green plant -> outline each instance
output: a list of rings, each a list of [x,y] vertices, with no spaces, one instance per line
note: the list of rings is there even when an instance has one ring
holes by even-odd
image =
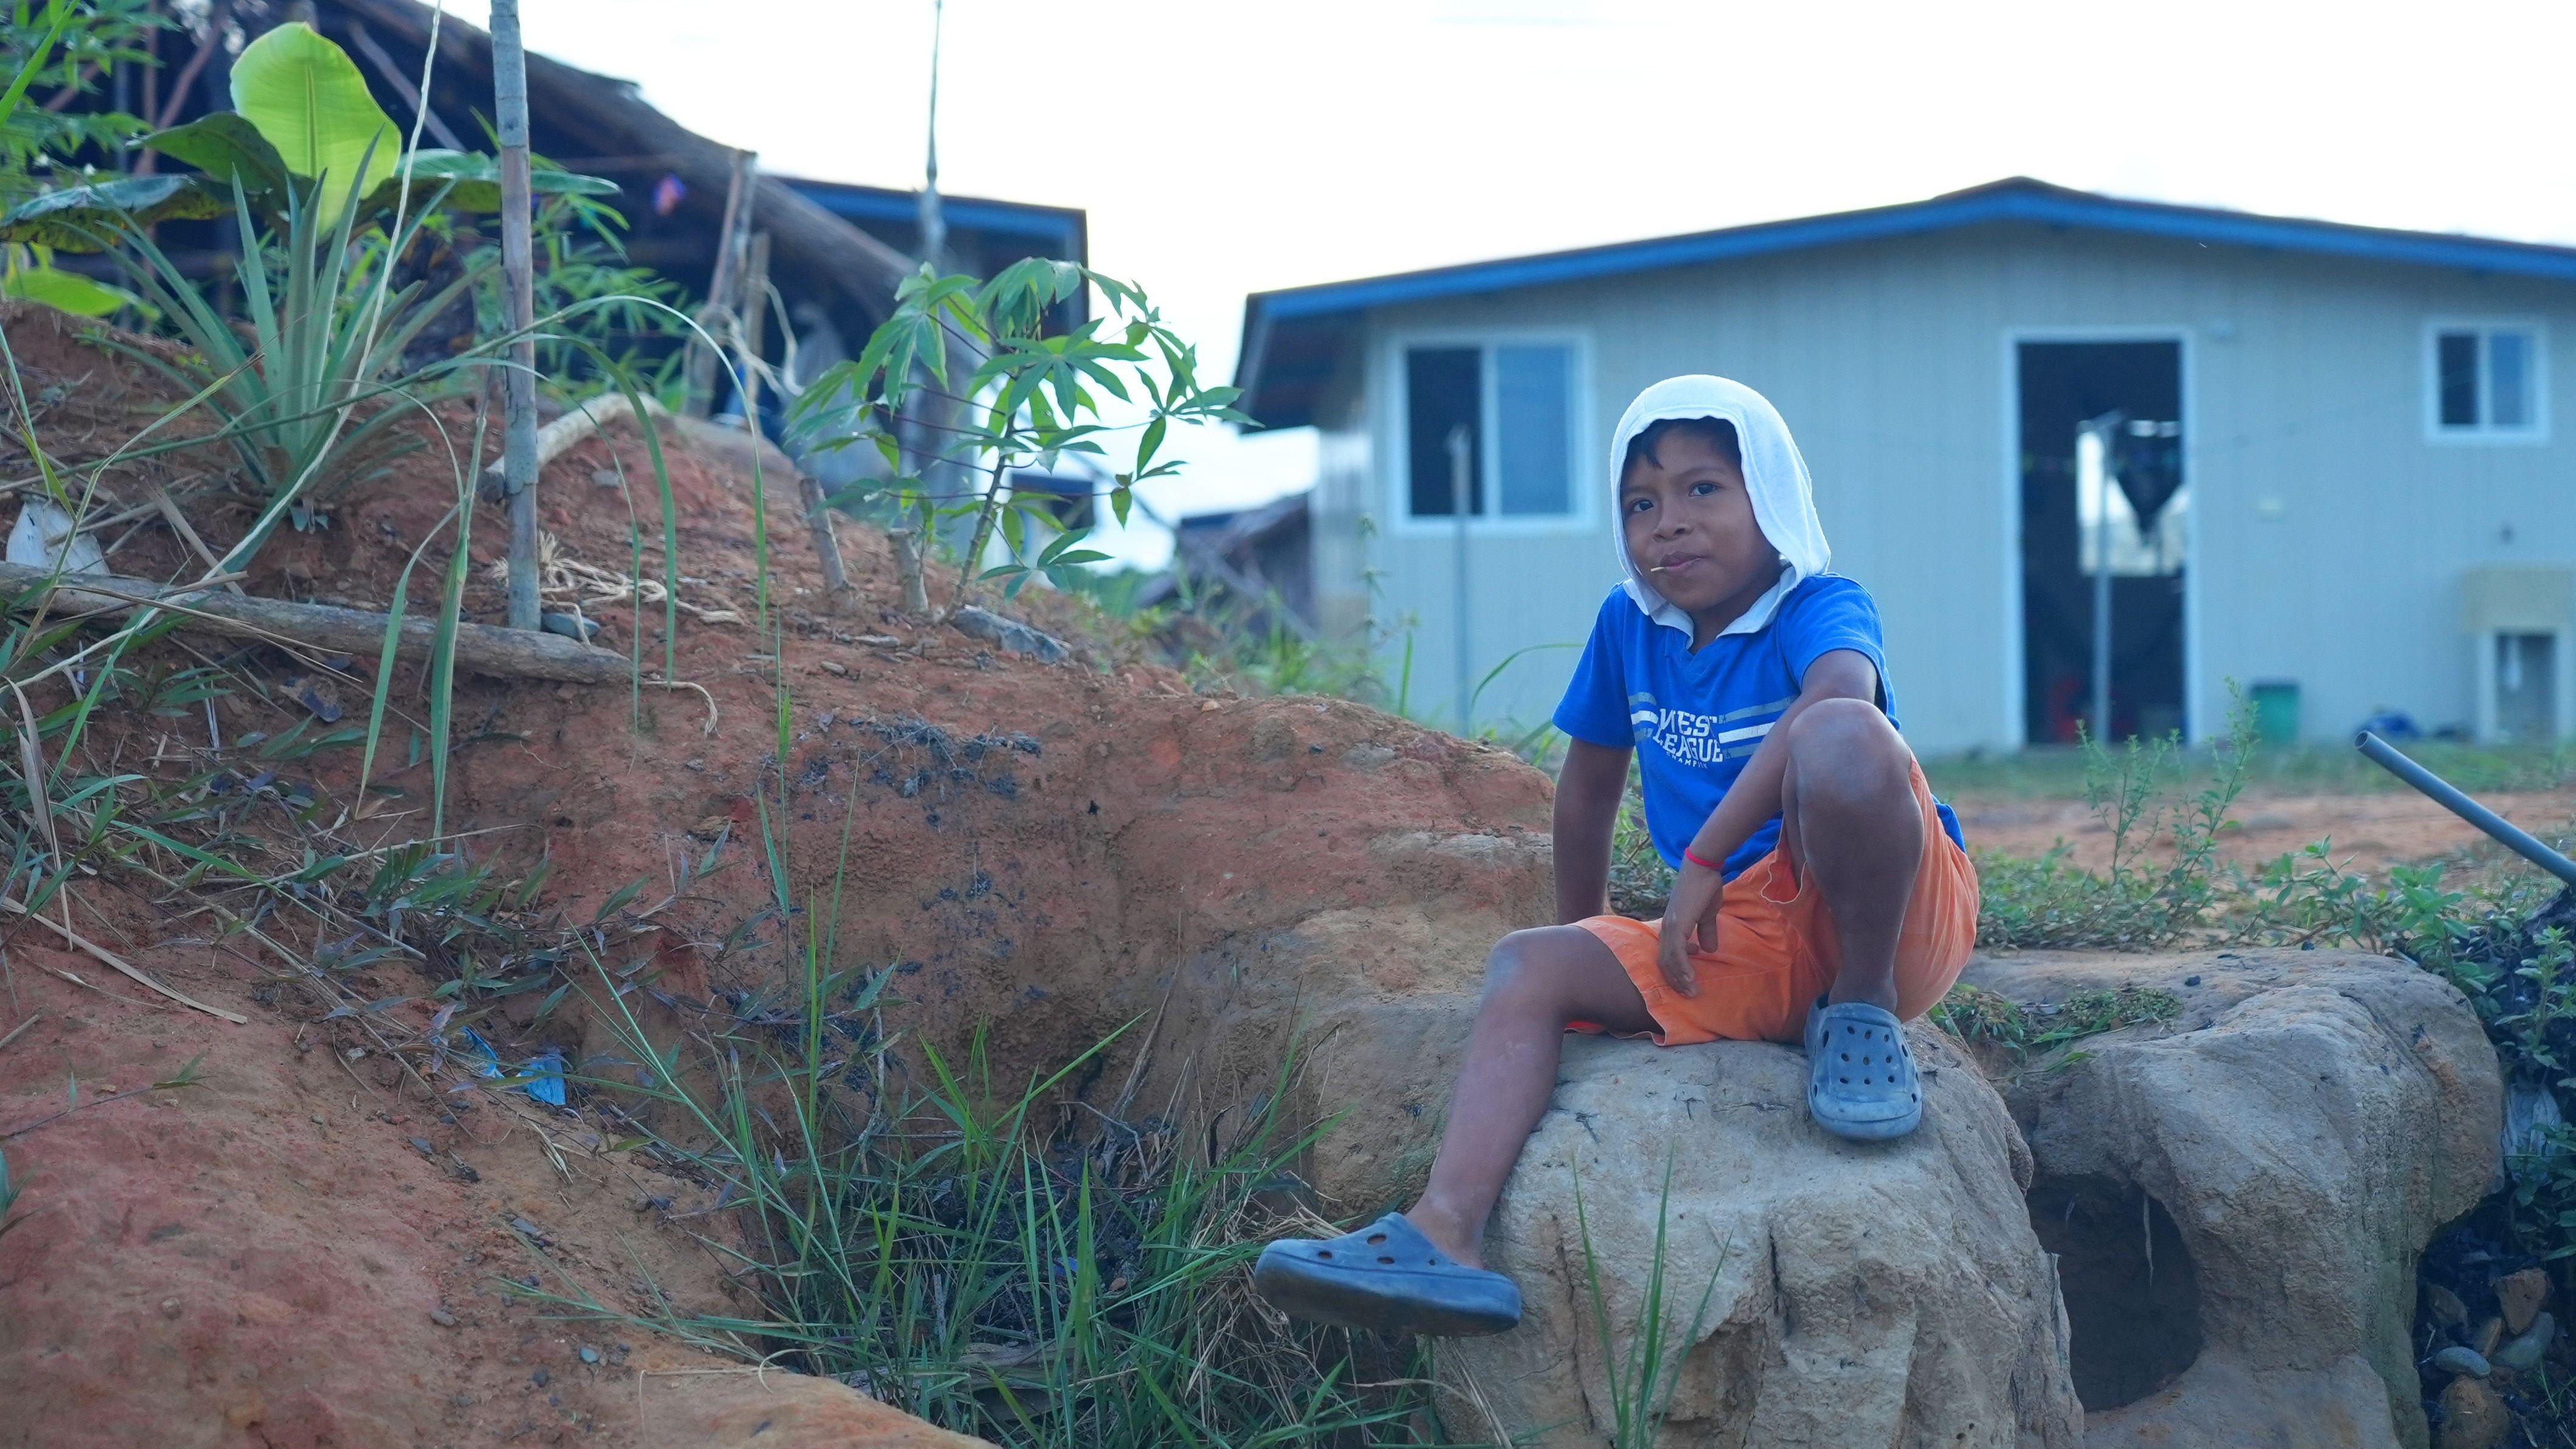
[[[544,322],[537,334],[537,367],[541,388],[567,402],[625,378],[667,405],[675,405],[681,352],[673,345],[686,334],[682,287],[654,270],[628,262],[622,241],[625,218],[606,203],[586,194],[545,196],[532,221],[534,308]],[[511,331],[498,271],[484,270],[478,278],[474,301],[478,334],[493,338]]]
[[[1222,1140],[1112,1113],[1088,1134],[1054,1104],[1066,1079],[1093,1064],[1107,1041],[1015,1089],[997,1089],[980,1037],[959,1063],[916,1043],[930,1083],[916,1096],[894,1090],[881,1011],[891,972],[829,971],[830,932],[820,928],[803,944],[800,1000],[759,1009],[764,1024],[709,1041],[694,1061],[657,1047],[603,972],[593,996],[624,1044],[626,1066],[596,1081],[629,1102],[656,1156],[720,1187],[748,1230],[741,1243],[709,1239],[761,1301],[760,1316],[666,1315],[652,1324],[709,1350],[841,1379],[942,1426],[1016,1446],[1294,1445],[1366,1433],[1374,1443],[1415,1443],[1416,1394],[1357,1384],[1340,1337],[1295,1330],[1252,1305],[1247,1271],[1270,1219],[1262,1195],[1288,1185],[1287,1164],[1310,1140],[1281,1121],[1289,1074]],[[581,1296],[549,1295],[579,1312],[605,1311]]]
[[[94,183],[36,196],[0,218],[0,241],[104,252],[191,346],[181,358],[126,346],[127,354],[201,396],[270,502],[260,522],[226,560],[235,566],[259,547],[287,509],[304,522],[317,487],[346,485],[381,465],[389,408],[356,418],[359,403],[400,386],[420,395],[460,384],[456,363],[406,376],[401,362],[412,337],[465,293],[495,260],[486,249],[444,286],[394,285],[393,275],[436,210],[497,208],[497,171],[489,156],[406,150],[346,54],[305,25],[274,28],[244,50],[231,71],[235,108],[146,138],[152,148],[199,171]],[[251,251],[236,274],[251,335],[245,340],[148,234],[155,221],[230,213]],[[607,182],[550,170],[541,187],[579,195],[615,189]]]
[[[1697,1344],[1733,1243],[1723,1243],[1686,1330],[1676,1339],[1669,1324],[1665,1298],[1674,1153],[1668,1152],[1658,1205],[1657,1223],[1635,1317],[1623,1352],[1611,1327],[1608,1300],[1578,1177],[1574,1181],[1574,1199],[1588,1296],[1611,1410],[1610,1449],[1655,1449],[1671,1410],[1681,1357]]]
[[[2086,733],[2081,738],[2085,802],[2111,838],[2110,859],[2102,872],[2078,866],[2063,843],[2036,859],[1984,854],[1979,861],[1981,897],[1978,939],[1985,947],[2146,949],[2166,944],[2207,925],[2227,886],[2216,851],[2248,778],[2256,738],[2252,710],[2238,693],[2226,737],[2213,752],[2206,782],[2178,802],[2173,793],[2184,772],[2179,737],[2144,743],[2131,738],[2116,755]],[[2148,858],[2148,849],[2161,835],[2171,847],[2161,864]]]
[[[2028,1007],[1984,988],[1962,982],[1928,1013],[1934,1023],[1966,1043],[2003,1048],[2017,1063],[2088,1037],[2127,1026],[2165,1022],[2179,1013],[2182,1003],[2173,993],[2159,988],[2129,986],[2080,991],[2057,1003]]]
[[[1668,901],[1675,874],[1656,849],[1645,822],[1642,792],[1633,772],[1613,828],[1609,883],[1610,907],[1615,913],[1643,918],[1660,917]]]
[[[140,65],[149,59],[141,46],[151,31],[170,23],[142,0],[52,0],[43,16],[33,16],[23,0],[0,19],[0,71],[13,77],[0,97],[0,207],[14,206],[56,175],[86,176],[74,159],[87,150],[109,151],[145,127],[138,118],[115,112],[85,112],[51,104],[35,107],[24,104],[31,89],[40,87],[61,98],[91,95],[100,76],[120,65]],[[0,295],[38,301],[81,316],[103,317],[139,301],[128,291],[54,265],[50,247],[0,245]]]
[[[1075,568],[1107,557],[1080,545],[1086,530],[1071,529],[1032,549],[1030,532],[1052,527],[1050,494],[1023,495],[1009,485],[1012,468],[1046,466],[1065,454],[1103,455],[1100,439],[1114,429],[1103,414],[1101,394],[1142,412],[1131,468],[1116,474],[1108,499],[1122,525],[1130,515],[1134,485],[1178,470],[1161,452],[1171,425],[1247,420],[1231,407],[1237,390],[1199,381],[1195,350],[1168,327],[1140,290],[1074,263],[1032,259],[1010,265],[988,282],[924,270],[899,287],[896,309],[855,358],[826,369],[791,407],[791,434],[816,451],[871,444],[882,458],[887,476],[855,484],[831,498],[835,507],[874,503],[894,518],[907,601],[926,607],[920,553],[946,520],[970,521],[952,609],[978,581],[1005,580],[1008,595],[1040,575],[1061,586]],[[1058,335],[1046,331],[1051,314],[1085,289],[1097,289],[1109,311]],[[1010,561],[986,568],[985,552],[997,533],[1007,542]]]

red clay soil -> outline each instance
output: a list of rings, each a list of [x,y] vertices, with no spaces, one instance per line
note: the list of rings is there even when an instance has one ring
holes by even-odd
[[[2482,833],[2412,790],[2387,792],[2299,795],[2248,794],[2231,813],[2236,826],[2222,837],[2221,856],[2249,870],[2322,839],[2331,843],[2333,858],[2363,872],[2384,872],[2388,866],[2450,857],[2486,842]],[[2112,837],[2078,799],[1982,803],[1969,800],[1954,802],[1972,846],[2015,856],[2035,857],[2063,842],[2075,862],[2097,870],[2108,866]],[[2567,831],[2576,818],[2576,790],[2487,794],[2485,804],[2544,838]]]
[[[843,524],[859,600],[827,613],[788,477],[768,473],[771,631],[761,632],[749,449],[702,437],[668,442],[688,601],[744,620],[680,623],[675,676],[694,688],[597,688],[461,680],[446,820],[472,858],[516,870],[550,862],[545,903],[579,921],[632,881],[656,899],[723,834],[728,864],[692,885],[645,941],[663,1025],[783,986],[812,912],[840,901],[838,965],[895,968],[891,1026],[953,1048],[982,1028],[1004,1079],[1060,1064],[1121,1025],[1156,1017],[1080,1086],[1104,1106],[1147,1044],[1139,1103],[1219,1107],[1269,1079],[1295,1026],[1320,1020],[1405,1062],[1389,1081],[1353,1068],[1311,1094],[1364,1097],[1369,1128],[1341,1160],[1383,1166],[1436,1105],[1461,987],[1497,930],[1545,916],[1547,781],[1515,759],[1343,701],[1198,697],[1170,671],[1094,645],[1046,666],[898,614],[882,536]],[[0,1133],[61,1106],[70,1082],[90,1106],[1,1144],[23,1198],[0,1257],[0,1445],[926,1444],[957,1441],[829,1383],[740,1367],[637,1330],[548,1316],[509,1292],[512,1279],[636,1310],[646,1283],[698,1311],[746,1307],[695,1233],[723,1231],[698,1190],[617,1149],[596,1113],[548,1110],[515,1093],[426,1093],[405,1068],[276,989],[294,964],[211,943],[209,922],[108,879],[80,883],[74,926],[174,988],[249,1016],[241,1027],[166,1003],[23,921],[6,932],[0,1055]],[[427,447],[330,503],[327,528],[279,535],[245,582],[251,592],[378,606],[455,495],[454,469]],[[622,427],[550,467],[540,510],[562,556],[625,575],[641,518],[648,575],[660,573],[659,514],[643,443]],[[37,312],[0,309],[19,366],[96,457],[165,394]],[[202,719],[120,721],[126,767],[180,777],[214,759]],[[363,847],[425,834],[430,770],[397,744],[377,781],[403,793],[341,837]],[[555,1044],[592,1068],[618,1045],[578,998],[546,1021],[491,1017],[509,1052]],[[390,963],[352,982],[402,1023],[425,1024],[433,981]],[[477,509],[468,617],[497,622],[499,515]],[[176,578],[189,567],[177,539],[152,523],[113,555],[120,572]],[[219,706],[223,738],[286,728],[300,711],[238,691]],[[119,506],[156,475],[178,489],[223,461],[186,456],[109,475]],[[192,496],[187,511],[217,550],[240,536],[250,501]],[[324,799],[355,801],[354,749],[295,766]],[[362,723],[373,661],[323,682]],[[1078,606],[1034,595],[1012,609],[1078,636]],[[425,715],[416,669],[397,679],[395,741]],[[798,915],[781,920],[764,856],[764,818]],[[430,607],[444,542],[424,553],[410,598]],[[636,645],[632,612],[607,611],[604,648]],[[141,1093],[198,1056],[202,1086]],[[664,647],[657,606],[641,622],[643,656],[657,667]],[[303,667],[267,656],[243,667],[279,680]],[[470,415],[451,403],[440,417],[461,438]]]

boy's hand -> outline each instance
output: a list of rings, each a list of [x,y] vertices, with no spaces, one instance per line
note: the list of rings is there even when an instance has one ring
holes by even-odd
[[[1724,886],[1718,872],[1686,862],[1676,877],[1659,934],[1659,968],[1667,984],[1683,997],[1696,997],[1699,988],[1689,956],[1694,952],[1713,952],[1717,946],[1719,909]]]

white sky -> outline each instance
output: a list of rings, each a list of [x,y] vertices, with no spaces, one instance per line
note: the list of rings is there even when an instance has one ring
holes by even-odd
[[[1231,374],[1244,295],[1255,290],[1907,200],[2015,174],[2137,197],[2531,240],[2576,241],[2576,158],[2565,100],[2576,4],[2465,0],[2430,7],[2222,0],[2218,3],[1660,3],[1656,0],[948,0],[939,148],[944,191],[1086,208],[1094,266],[1143,284],[1220,380]],[[912,188],[922,173],[931,0],[524,0],[531,49],[640,83],[645,97],[692,130],[760,152],[764,168],[830,179]],[[1193,469],[1154,498],[1169,511],[1258,502],[1311,479],[1311,435],[1192,440]],[[459,0],[450,12],[483,24],[487,0]],[[1163,543],[1139,537],[1121,551],[1152,562]]]

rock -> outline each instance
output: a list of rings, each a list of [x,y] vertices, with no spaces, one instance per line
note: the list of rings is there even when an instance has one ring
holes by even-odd
[[[2488,1360],[2473,1349],[2458,1344],[2439,1350],[2430,1361],[2433,1368],[2449,1374],[2464,1374],[2479,1378],[2487,1377],[2492,1370]]]
[[[2497,1449],[2512,1431],[2512,1415],[2496,1390],[2482,1379],[2459,1377],[2446,1386],[2440,1398],[2439,1449]]]
[[[543,631],[570,638],[583,643],[590,643],[603,627],[602,621],[567,612],[547,611],[541,613],[540,626]]]
[[[431,1322],[440,1326],[452,1328],[458,1325],[458,1319],[452,1312],[442,1307],[430,1310],[428,1316]]]
[[[2528,1372],[2537,1367],[2555,1335],[2555,1323],[2552,1315],[2542,1311],[2535,1319],[2527,1331],[2499,1347],[2492,1355],[2495,1366],[2521,1372]]]
[[[986,1449],[985,1441],[943,1431],[831,1380],[774,1370],[702,1373],[688,1378],[647,1373],[638,1377],[630,1399],[637,1426],[632,1443],[639,1449],[764,1449],[768,1446],[831,1446],[835,1449]]]
[[[2437,1323],[2445,1327],[2464,1327],[2467,1321],[2467,1308],[2455,1293],[2440,1284],[2427,1282],[2423,1285],[2428,1309]]]
[[[1064,643],[1022,622],[971,605],[959,608],[950,618],[951,625],[963,633],[996,645],[1009,653],[1025,655],[1050,664],[1068,657],[1070,651]]]
[[[2004,1094],[2034,1153],[2033,1215],[2042,1243],[2061,1256],[2077,1390],[2085,1397],[2090,1448],[2155,1442],[2427,1444],[2411,1327],[2417,1301],[2415,1264],[2434,1230],[2475,1206],[2497,1171],[2504,1097],[2493,1049],[2463,999],[2436,976],[2394,959],[2345,952],[2284,950],[2157,958],[2026,956],[1972,963],[1965,979],[2027,1005],[2060,1002],[2079,991],[2133,986],[2173,991],[2182,1005],[2169,1019],[2087,1038],[2078,1054],[2032,1062],[2004,1082]],[[2357,1439],[2320,1438],[2316,1384],[2377,1385],[2387,1416]]]
[[[69,513],[42,495],[24,495],[20,513],[7,538],[4,555],[9,563],[50,569],[59,567],[65,573],[105,574],[109,572],[101,545],[93,534],[77,532],[78,525]]]
[[[1759,1042],[1659,1051],[1639,1043],[1589,1038],[1570,1041],[1554,1102],[1518,1164],[1487,1237],[1488,1263],[1520,1282],[1526,1319],[1509,1334],[1443,1345],[1442,1368],[1492,1408],[1495,1426],[1523,1444],[1600,1445],[1615,1413],[1586,1263],[1586,1230],[1608,1310],[1611,1361],[1633,1352],[1659,1226],[1664,1221],[1663,1311],[1675,1362],[1666,1444],[1823,1445],[1894,1444],[2075,1449],[2084,1427],[2068,1371],[2066,1327],[2051,1263],[2033,1234],[2021,1194],[2029,1161],[1996,1093],[1944,1037],[1918,1025],[1913,1038],[1925,1068],[1926,1124],[1915,1136],[1887,1146],[1843,1143],[1817,1129],[1804,1109],[1805,1061],[1796,1049]]]
[[[2490,1316],[2471,1338],[2471,1344],[2482,1354],[2492,1355],[2497,1349],[2503,1337],[2504,1324],[2502,1318]]]
[[[2530,1328],[2536,1316],[2549,1298],[2551,1285],[2545,1269],[2533,1266],[2505,1276],[2494,1284],[2506,1330],[2519,1335]]]

